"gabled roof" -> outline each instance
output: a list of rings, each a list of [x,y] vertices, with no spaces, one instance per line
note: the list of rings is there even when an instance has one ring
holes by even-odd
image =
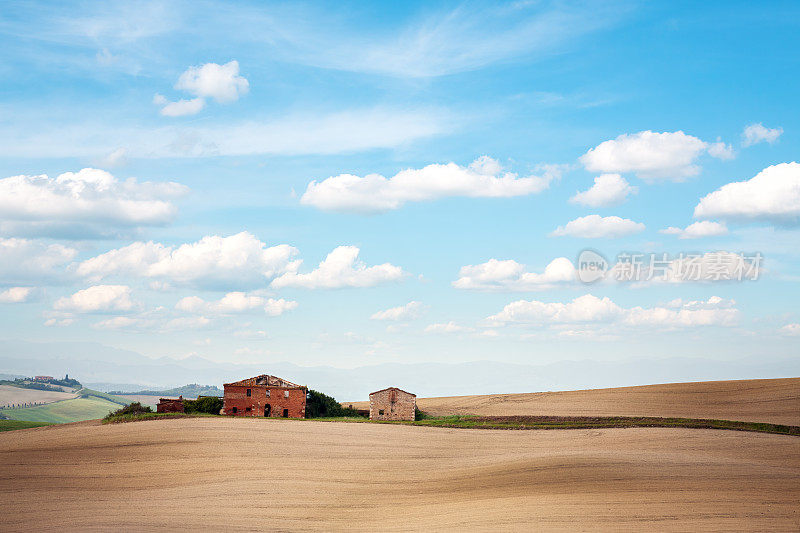
[[[387,387],[387,388],[376,391],[369,394],[369,396],[371,396],[375,394],[389,390],[394,390],[416,397],[416,395],[403,390],[396,387]]]
[[[265,374],[231,383],[227,383],[223,385],[258,387],[256,386],[287,388],[298,388],[303,389],[304,387],[296,384],[275,376]]]

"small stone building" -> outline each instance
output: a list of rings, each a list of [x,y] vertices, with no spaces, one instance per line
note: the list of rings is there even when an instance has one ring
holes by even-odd
[[[224,384],[224,399],[223,414],[233,416],[263,417],[305,418],[305,414],[307,395],[307,388],[271,375],[261,375],[232,383]]]
[[[416,395],[407,392],[395,387],[388,388],[374,392],[369,395],[370,401],[370,407],[369,418],[372,420],[414,420],[416,407]]]
[[[185,408],[182,397],[181,395],[178,399],[160,398],[156,408],[157,413],[185,412]]]

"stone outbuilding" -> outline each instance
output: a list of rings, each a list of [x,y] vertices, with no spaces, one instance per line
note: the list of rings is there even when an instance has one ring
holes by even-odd
[[[159,402],[156,407],[157,414],[158,413],[184,412],[185,408],[182,396],[181,395],[178,399],[160,398]]]
[[[307,394],[307,388],[277,377],[269,375],[262,375],[231,383],[224,384],[224,399],[223,414],[233,416],[264,417],[305,418]]]
[[[370,401],[369,419],[373,420],[408,420],[412,421],[415,419],[416,403],[416,395],[402,390],[395,387],[391,387],[374,392],[369,395]]]

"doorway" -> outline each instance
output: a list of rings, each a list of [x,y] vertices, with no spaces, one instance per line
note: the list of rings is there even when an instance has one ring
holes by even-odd
[[[289,410],[288,409],[284,409],[283,412],[283,416],[284,418],[288,418],[289,414]]]
[[[264,411],[264,417],[270,417],[271,413],[271,406],[270,404],[266,404]]]

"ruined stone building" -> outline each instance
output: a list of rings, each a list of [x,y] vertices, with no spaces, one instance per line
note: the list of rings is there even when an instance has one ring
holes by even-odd
[[[184,412],[185,408],[182,397],[181,395],[178,399],[160,398],[159,402],[156,407],[157,413]]]
[[[369,395],[370,401],[370,408],[369,419],[374,420],[414,420],[416,407],[416,395],[407,392],[395,387],[388,388],[374,392]]]
[[[307,388],[271,375],[261,375],[232,383],[224,384],[224,401],[223,414],[233,416],[266,417],[305,418]]]

